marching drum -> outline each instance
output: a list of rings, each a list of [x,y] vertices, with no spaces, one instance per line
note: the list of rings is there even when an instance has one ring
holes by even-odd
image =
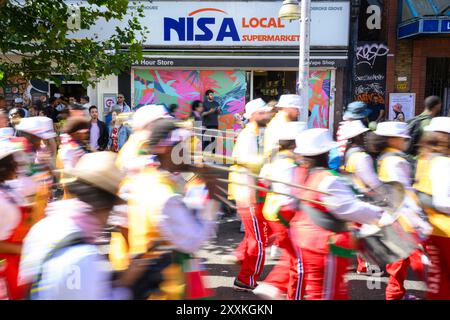
[[[394,221],[392,224],[381,227],[370,225],[363,225],[359,230],[354,233],[359,242],[360,252],[367,261],[382,266],[409,257],[413,251],[419,247],[419,241],[401,220],[404,215],[403,213],[410,210],[404,188],[399,182],[387,182],[381,187],[376,189],[373,198],[371,202],[384,208],[392,217]]]

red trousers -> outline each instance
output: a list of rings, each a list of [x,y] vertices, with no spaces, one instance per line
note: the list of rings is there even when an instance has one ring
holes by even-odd
[[[301,270],[304,272],[299,275],[299,289],[300,287],[299,299],[314,300],[344,300],[348,299],[347,289],[344,277],[349,265],[349,259],[330,254],[325,254],[305,248],[300,248],[294,244],[297,255],[301,262]]]
[[[450,300],[450,238],[435,236],[431,236],[425,244],[425,250],[428,255],[432,265],[428,268],[427,279],[427,299],[434,300]]]
[[[238,212],[244,225],[245,233],[244,237],[236,252],[236,257],[242,262],[240,271],[238,275],[238,280],[250,286],[255,287],[263,269],[265,258],[265,249],[268,243],[268,227],[267,222],[264,218],[262,212],[262,204],[258,204],[250,207],[242,207],[238,208]]]
[[[289,234],[289,228],[277,221],[268,221],[271,233],[275,238],[279,248],[283,249],[283,253],[280,259],[263,282],[266,284],[276,287],[281,292],[287,294],[287,299],[292,300],[297,300],[301,299],[299,281],[299,273],[301,278],[303,273],[301,261],[297,256]],[[288,222],[296,212],[287,210],[279,212]]]
[[[20,259],[19,255],[8,254],[0,255],[0,260],[5,259],[2,265],[0,262],[0,299],[16,300],[20,300],[24,298],[26,293],[26,286],[18,286],[18,275]]]
[[[404,296],[406,292],[404,285],[404,281],[406,280],[408,269],[411,266],[414,271],[419,275],[419,277],[423,278],[424,270],[423,265],[421,261],[421,256],[422,254],[418,249],[411,254],[411,256],[405,259],[397,261],[391,264],[386,265],[386,270],[389,275],[389,278],[386,289],[386,300],[401,300]]]

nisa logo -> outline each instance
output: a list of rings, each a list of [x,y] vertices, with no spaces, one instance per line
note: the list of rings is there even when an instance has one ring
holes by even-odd
[[[233,41],[241,41],[234,21],[231,17],[225,17],[222,19],[217,19],[213,17],[208,17],[194,18],[195,15],[202,12],[217,12],[227,14],[225,11],[213,8],[203,8],[189,13],[188,17],[180,17],[178,20],[166,17],[164,19],[164,41],[172,41],[172,29],[178,37],[178,41],[224,41],[224,39],[229,38]],[[217,33],[216,39],[212,28],[216,23],[220,23],[220,27]],[[215,31],[218,28],[214,28]]]

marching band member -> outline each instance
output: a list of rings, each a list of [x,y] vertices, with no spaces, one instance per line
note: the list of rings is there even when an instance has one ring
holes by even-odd
[[[264,204],[263,213],[264,217],[269,225],[271,232],[271,236],[276,237],[279,248],[284,251],[280,259],[263,282],[257,286],[253,292],[254,294],[263,296],[272,299],[281,299],[283,294],[287,294],[287,299],[291,300],[295,298],[298,279],[298,275],[299,263],[289,235],[289,221],[294,216],[297,205],[297,201],[292,197],[274,193],[268,193]],[[280,149],[273,157],[272,162],[265,164],[261,170],[260,175],[262,179],[266,178],[278,180],[282,182],[290,183],[294,183],[294,170],[296,166],[294,151],[296,145],[295,140],[296,136],[307,127],[306,122],[288,122],[281,131],[277,132]],[[271,187],[274,192],[278,192],[286,194],[293,194],[291,187],[284,184],[273,182]]]
[[[22,250],[22,242],[33,222],[30,218],[30,212],[25,205],[26,201],[22,196],[21,192],[11,184],[12,180],[17,178],[17,174],[18,164],[13,155],[23,150],[20,144],[12,142],[8,139],[2,139],[0,142],[0,204],[1,208],[0,213],[0,300],[8,299],[17,300],[24,298],[25,294],[25,287],[18,285],[18,277],[20,257]]]
[[[268,239],[268,229],[267,224],[262,214],[262,208],[264,199],[259,199],[255,190],[245,186],[229,184],[229,196],[236,201],[238,213],[243,223],[245,233],[244,238],[236,251],[236,258],[242,262],[240,271],[234,282],[233,288],[238,291],[251,291],[256,287],[258,279],[263,269],[265,258],[265,249]],[[246,104],[244,115],[249,121],[245,128],[239,133],[232,155],[232,156],[240,166],[234,166],[235,170],[240,170],[244,173],[230,173],[229,179],[233,182],[245,182],[251,185],[255,185],[255,179],[245,174],[247,170],[252,172],[258,174],[264,162],[263,152],[263,129],[267,124],[270,119],[268,112],[271,110],[262,99],[256,99],[251,101]]]
[[[342,158],[344,156],[347,144],[347,140],[345,137],[341,137],[341,128],[346,124],[352,121],[357,120],[364,121],[370,113],[370,111],[367,107],[367,104],[362,101],[354,101],[348,105],[346,110],[343,116],[343,120],[340,124],[336,134],[337,136],[337,141],[339,154]]]
[[[374,161],[367,151],[365,145],[364,139],[366,134],[370,129],[364,126],[361,120],[355,120],[343,122],[340,128],[340,138],[342,141],[346,141],[346,149],[344,157],[344,164],[343,168],[345,172],[351,175],[352,183],[360,193],[366,193],[381,186],[382,182],[378,178],[375,168]],[[370,265],[358,255],[357,258],[358,264],[357,269],[357,273],[366,273]]]
[[[55,158],[49,141],[53,141],[56,136],[53,125],[52,119],[45,117],[33,117],[22,119],[20,123],[16,126],[16,130],[20,133],[21,138],[25,138],[24,145],[24,150],[25,156],[19,160],[20,165],[19,174],[21,178],[31,179],[36,188],[32,211],[36,221],[43,217],[45,208],[52,195],[51,188],[53,181],[52,171],[55,166]]]
[[[426,143],[423,147],[430,150],[425,154],[421,154],[417,166],[414,188],[418,191],[418,197],[424,209],[433,228],[432,232],[429,238],[425,243],[425,249],[431,260],[431,265],[428,269],[427,273],[428,299],[450,300],[450,178],[450,117],[437,117],[432,119],[429,125],[424,128],[425,133],[423,138]]]
[[[156,162],[154,155],[149,155],[145,150],[145,146],[151,131],[152,126],[158,119],[167,118],[171,118],[168,114],[163,105],[147,105],[140,108],[132,114],[131,125],[133,132],[125,144],[118,153],[117,160],[117,166],[128,176],[121,182],[120,194],[124,199],[128,199],[130,191],[129,186],[133,176],[138,174],[148,166],[153,166]],[[109,258],[115,270],[123,270],[129,265],[128,249],[128,218],[127,214],[128,210],[127,205],[116,206],[111,218],[110,225],[120,232],[112,231],[111,236],[110,249]]]
[[[88,141],[89,127],[89,121],[84,117],[70,117],[66,122],[63,128],[63,133],[61,136],[61,142],[56,159],[56,168],[60,170],[73,168],[82,156],[89,152],[86,146],[86,142]],[[64,192],[63,198],[66,199],[70,198],[70,197],[65,186],[63,186]],[[64,180],[63,174],[61,174],[60,179]]]
[[[391,217],[380,208],[357,199],[350,187],[333,172],[327,169],[329,152],[335,145],[330,136],[327,129],[311,129],[303,132],[297,137],[297,146],[294,152],[301,156],[302,166],[297,183],[328,194],[312,191],[300,190],[299,195],[303,198],[319,201],[323,204],[314,204],[302,201],[300,209],[292,219],[290,223],[291,238],[301,263],[296,299],[346,299],[348,294],[344,278],[349,259],[356,247],[353,243],[351,235],[346,222],[354,222],[362,224],[376,224],[383,225],[392,221]]]
[[[275,107],[280,109],[279,110],[267,125],[264,135],[264,155],[268,160],[274,154],[279,146],[277,136],[280,131],[284,130],[285,126],[288,122],[294,121],[298,121],[298,118],[301,107],[301,100],[300,96],[292,94],[282,95],[279,100]]]
[[[183,268],[190,262],[191,254],[198,250],[205,241],[214,235],[217,209],[218,205],[215,200],[210,200],[196,217],[183,200],[184,192],[180,177],[176,173],[186,168],[182,165],[175,165],[172,152],[176,144],[186,142],[190,137],[187,130],[177,128],[175,121],[170,119],[159,119],[153,124],[147,146],[150,153],[156,156],[156,161],[150,166],[143,168],[139,174],[131,176],[129,183],[128,238],[130,255],[145,254],[154,246],[160,243],[172,246],[178,261],[167,270],[173,276],[160,286],[167,299],[183,299],[186,293],[183,272]]]
[[[163,105],[147,105],[140,108],[133,114],[132,123],[131,122],[133,132],[125,144],[118,153],[118,157],[117,164],[124,172],[129,173],[132,171],[139,171],[142,166],[142,157],[138,157],[142,154],[142,148],[149,136],[152,124],[157,120],[163,118],[171,118],[167,111]]]
[[[64,171],[64,175],[72,180],[67,185],[69,192],[74,196],[70,199],[52,202],[46,207],[46,217],[33,226],[24,241],[23,252],[20,263],[19,282],[30,287],[30,300],[112,300],[131,299],[135,297],[136,283],[141,284],[143,276],[148,269],[143,260],[137,258],[127,270],[114,276],[108,262],[100,252],[96,244],[97,237],[106,224],[111,210],[115,204],[123,201],[117,195],[118,188],[123,175],[115,165],[116,154],[109,152],[97,152],[84,155],[78,162],[75,167]],[[101,167],[93,167],[91,163],[102,163]]]
[[[412,168],[406,157],[404,152],[407,148],[410,137],[408,132],[406,123],[398,122],[383,122],[378,124],[375,134],[383,139],[379,142],[384,148],[377,160],[379,179],[383,182],[395,181],[401,183],[405,188],[407,194],[406,199],[410,199],[408,193],[412,192]],[[405,297],[406,290],[403,285],[407,275],[408,267],[412,264],[419,269],[423,269],[421,261],[421,256],[418,251],[414,251],[409,258],[403,259],[386,266],[386,271],[390,276],[386,290],[386,300],[398,300]],[[404,227],[407,228],[408,222],[405,221]],[[414,300],[414,296],[406,296],[410,298]]]

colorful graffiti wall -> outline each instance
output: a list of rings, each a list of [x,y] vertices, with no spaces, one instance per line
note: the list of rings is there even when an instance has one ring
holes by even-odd
[[[195,100],[204,100],[204,94],[206,90],[211,89],[216,92],[216,100],[220,105],[222,109],[222,114],[219,118],[219,129],[234,129],[235,125],[233,114],[243,112],[245,107],[246,79],[245,71],[235,70],[226,71],[204,70],[158,70],[138,69],[134,71],[134,107],[137,108],[149,104],[163,104],[167,107],[172,104],[179,105],[178,116],[185,117],[190,115],[191,111],[191,103]]]
[[[309,84],[310,88],[309,93],[309,106],[310,114],[308,126],[311,128],[329,128],[330,99],[331,77],[331,70],[319,70],[317,71],[311,71],[310,74]]]

